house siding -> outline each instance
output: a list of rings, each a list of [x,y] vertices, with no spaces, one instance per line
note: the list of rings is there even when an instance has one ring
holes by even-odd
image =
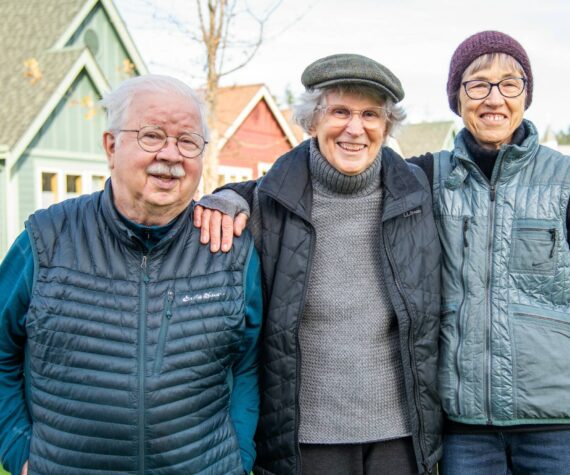
[[[100,95],[84,70],[77,78],[41,128],[31,144],[30,148],[86,153],[103,154],[101,139],[105,126],[105,119],[103,110],[97,105]]]
[[[262,99],[253,109],[222,149],[219,155],[219,164],[223,166],[240,167],[251,169],[253,178],[258,178],[258,162],[272,163],[280,156],[293,148],[266,102]]]
[[[132,58],[130,58],[121,41],[109,17],[101,5],[97,4],[93,10],[87,16],[81,25],[68,42],[67,46],[86,46],[90,49],[103,73],[110,85],[112,89],[124,80],[141,73],[134,66]],[[98,46],[95,50],[90,46],[90,41],[85,39],[93,36],[94,33],[96,35]],[[131,64],[134,69],[125,68],[126,64]],[[129,63],[124,63],[126,59]]]
[[[101,142],[102,133],[105,128],[105,118],[102,110],[96,106],[99,96],[95,86],[84,71],[76,79],[64,97],[50,115],[16,165],[18,196],[18,223],[21,229],[28,216],[41,206],[41,172],[45,171],[58,174],[58,200],[65,199],[65,174],[82,176],[82,192],[91,192],[92,175],[108,176],[108,168]]]

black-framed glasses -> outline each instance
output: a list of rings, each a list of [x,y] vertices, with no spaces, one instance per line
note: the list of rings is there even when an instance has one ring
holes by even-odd
[[[379,127],[382,123],[382,121],[387,119],[387,116],[385,108],[380,106],[374,106],[361,110],[354,110],[344,105],[331,105],[327,106],[320,106],[316,108],[327,116],[326,117],[334,124],[344,125],[350,121],[355,113],[356,114],[360,115],[363,125],[368,128],[372,128]]]
[[[165,147],[168,138],[174,138],[180,154],[186,158],[197,158],[203,151],[208,142],[198,133],[190,132],[185,132],[177,137],[167,135],[163,129],[157,126],[145,126],[139,129],[121,129],[120,132],[132,132],[137,133],[137,142],[142,149],[148,152],[157,152],[161,150]]]
[[[498,82],[493,83],[485,80],[470,80],[462,83],[466,94],[470,99],[477,100],[482,100],[489,96],[493,87],[497,87],[501,95],[507,98],[514,98],[520,96],[525,89],[527,81],[525,78],[519,77],[512,78],[506,78]]]

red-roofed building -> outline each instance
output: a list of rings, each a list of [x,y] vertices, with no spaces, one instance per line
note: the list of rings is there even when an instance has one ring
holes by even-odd
[[[255,84],[220,88],[218,94],[216,117],[220,139],[218,145],[218,172],[220,185],[227,182],[254,179],[266,173],[276,159],[299,143],[290,125],[281,112],[266,86],[262,84]]]

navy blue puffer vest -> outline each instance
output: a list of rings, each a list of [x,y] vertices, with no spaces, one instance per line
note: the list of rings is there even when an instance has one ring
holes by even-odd
[[[27,320],[28,346],[27,380],[33,425],[30,459],[30,473],[67,475],[88,474],[243,474],[239,446],[229,414],[231,367],[239,352],[245,328],[244,311],[244,268],[251,246],[249,235],[238,239],[230,253],[213,255],[199,243],[199,234],[191,225],[192,207],[188,208],[165,238],[147,256],[134,235],[122,224],[111,202],[110,183],[104,192],[67,201],[32,215],[26,225],[34,248],[37,273]]]

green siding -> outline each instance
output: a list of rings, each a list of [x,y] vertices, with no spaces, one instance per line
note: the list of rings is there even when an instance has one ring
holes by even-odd
[[[87,17],[68,42],[68,46],[88,46],[110,84],[111,88],[115,88],[119,83],[132,76],[140,74],[135,68],[131,73],[125,71],[124,66],[124,61],[128,60],[133,63],[122,44],[117,33],[108,16],[101,5],[97,5]],[[96,48],[90,47],[89,40],[86,41],[86,37],[96,38]]]
[[[107,175],[107,164],[102,144],[102,134],[105,128],[105,117],[101,108],[92,109],[85,104],[96,106],[99,96],[94,85],[84,70],[77,78],[41,128],[17,163],[16,170],[18,189],[18,222],[21,227],[29,215],[36,210],[41,202],[41,171],[55,172],[61,175],[69,174],[78,175],[89,174],[84,178],[83,191],[90,191],[90,178],[92,174]],[[65,198],[64,183],[59,182],[58,201]]]
[[[27,217],[35,210],[35,201],[33,167],[33,163],[25,153],[21,157],[18,163],[17,183],[18,189],[18,222],[20,225],[20,229],[23,229],[23,224]]]
[[[97,104],[100,97],[94,85],[84,70],[76,79],[63,98],[39,131],[31,145],[34,148],[74,152],[103,154],[101,142],[102,134],[105,128],[105,119],[104,112]]]

